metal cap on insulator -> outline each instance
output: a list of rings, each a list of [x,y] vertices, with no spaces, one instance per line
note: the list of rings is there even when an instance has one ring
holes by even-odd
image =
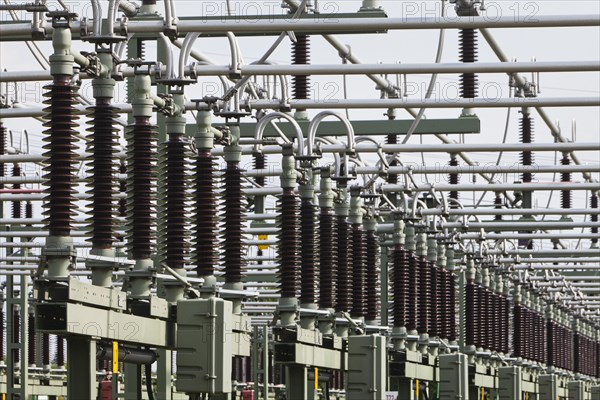
[[[472,281],[473,281],[477,278],[481,278],[479,274],[477,274],[477,270],[475,266],[475,262],[473,257],[468,255],[466,263],[466,279]]]
[[[415,251],[416,249],[416,230],[414,224],[409,222],[405,226],[405,246],[407,250],[411,251]]]
[[[151,78],[147,75],[136,75],[134,79],[134,97],[132,102],[132,113],[133,117],[147,117],[149,118],[153,116],[153,110],[154,102],[151,97]]]
[[[417,230],[416,231],[415,239],[416,243],[415,252],[416,250],[416,255],[420,257],[425,257],[427,254],[427,236],[423,227],[419,226]]]
[[[446,246],[442,241],[438,241],[437,244],[437,257],[436,264],[440,267],[445,267],[447,259],[446,258]]]
[[[445,253],[446,257],[446,269],[450,271],[453,271],[455,267],[455,252],[452,244],[447,244]]]
[[[214,146],[214,135],[212,131],[212,115],[211,111],[207,110],[198,110],[196,117],[196,125],[197,129],[195,135],[194,134],[196,146],[199,149],[212,149]]]
[[[49,57],[50,67],[50,71],[53,76],[60,75],[73,75],[73,71],[74,57],[71,52],[72,36],[69,25],[70,17],[66,17],[66,24],[57,24],[58,18],[54,18],[53,23],[54,30],[52,37],[52,45],[55,52]]]
[[[311,199],[311,201],[314,197],[315,187],[312,183],[311,184],[310,179],[300,184],[298,190],[299,194],[302,199]]]
[[[361,196],[361,192],[362,188],[359,186],[353,186],[350,190],[351,195],[350,202],[349,218],[349,222],[353,224],[362,224],[363,220],[362,200]]]
[[[431,262],[435,263],[438,257],[437,239],[432,235],[428,235],[427,237],[427,241],[426,245],[427,249],[427,260]]]
[[[333,208],[334,201],[333,182],[331,178],[331,168],[328,166],[320,169],[320,183],[319,206],[322,208]]]
[[[406,240],[405,229],[405,223],[402,217],[402,213],[397,212],[393,214],[394,222],[393,244],[397,245],[404,245]]]
[[[297,172],[296,167],[295,158],[293,154],[293,148],[291,144],[287,144],[282,146],[282,173],[280,177],[281,183],[280,183],[282,188],[290,188],[295,189],[297,186]]]
[[[347,188],[343,187],[342,188],[338,188],[336,201],[335,204],[335,212],[336,216],[348,216],[350,208],[348,201],[348,192]]]

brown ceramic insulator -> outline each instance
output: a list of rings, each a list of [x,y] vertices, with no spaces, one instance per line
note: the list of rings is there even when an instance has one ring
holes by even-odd
[[[520,137],[521,143],[525,144],[524,148],[527,149],[527,144],[533,143],[534,136],[533,129],[533,121],[531,117],[528,113],[523,113],[523,114],[520,120]],[[528,150],[524,150],[521,154],[521,165],[526,166],[530,166],[534,165],[535,160],[532,152]],[[522,174],[522,178],[523,182],[527,183],[532,182],[533,174],[528,172]]]
[[[563,209],[570,209],[572,206],[572,194],[571,190],[561,190],[561,205]],[[571,173],[567,172],[565,173],[561,173],[561,182],[566,183],[571,182]],[[561,160],[561,165],[567,166],[571,164],[570,156],[565,154]]]
[[[334,213],[332,208],[328,207],[323,207],[320,212],[319,221],[319,249],[320,277],[319,281],[320,285],[319,300],[319,305],[321,309],[333,309],[335,304],[335,292],[337,249],[336,243],[337,239],[337,233]]]
[[[397,184],[398,182],[398,175],[396,174],[388,174],[387,179],[388,183],[391,184]],[[398,136],[396,135],[387,135],[386,142],[388,144],[397,144],[398,142]],[[396,159],[392,159],[389,164],[390,167],[394,167],[398,165],[398,161]]]
[[[226,283],[237,283],[241,282],[242,276],[242,270],[244,263],[245,249],[242,231],[245,221],[245,201],[241,185],[242,172],[239,166],[239,162],[228,160],[223,179],[224,183],[222,195],[221,218],[222,223],[221,228],[221,264],[224,270]]]
[[[417,328],[419,316],[419,288],[420,290],[419,262],[417,257],[412,250],[409,254],[408,264],[409,276],[407,322],[406,327],[408,331],[415,331]]]
[[[352,224],[351,230],[352,254],[352,303],[351,316],[355,318],[365,317],[366,311],[366,255],[365,253],[366,239],[365,233],[361,224]]]
[[[590,197],[590,208],[595,211],[598,209],[598,195],[594,194],[593,193]],[[591,228],[591,233],[595,235],[595,238],[591,239],[592,244],[597,244],[599,240],[598,235],[599,231],[597,226]],[[594,223],[598,223],[598,214],[595,212],[590,215],[590,221]]]
[[[0,360],[3,360],[5,355],[4,339],[5,327],[5,323],[4,312],[1,308],[0,311]]]
[[[310,64],[310,36],[303,34],[298,34],[296,37],[297,41],[293,44],[292,53],[292,65],[305,65]],[[292,91],[294,99],[309,99],[310,91],[310,76],[304,75],[292,75]]]
[[[478,57],[478,52],[477,33],[475,29],[461,29],[460,32],[459,44],[460,50],[460,62],[465,63],[473,63],[477,61]],[[478,85],[478,79],[476,73],[463,73],[460,78],[461,94],[461,98],[473,98],[477,97]]]
[[[513,314],[513,355],[516,357],[524,357],[524,329],[523,318],[524,308],[521,304],[514,305]]]
[[[28,365],[32,365],[36,364],[36,352],[37,348],[36,343],[36,334],[37,332],[35,328],[35,317],[33,314],[29,314],[28,319],[28,335],[27,339],[28,355]]]
[[[447,335],[446,336],[449,341],[455,341],[457,337],[456,314],[456,275],[451,271],[446,271],[446,286],[447,294],[446,296],[448,300],[446,303],[446,321],[445,323],[447,331]]]
[[[114,212],[115,194],[115,174],[117,166],[115,155],[118,144],[118,135],[115,121],[116,117],[116,108],[111,106],[111,98],[96,98],[96,106],[89,108],[92,126],[86,130],[91,133],[89,137],[89,150],[91,154],[89,161],[91,179],[88,184],[91,201],[91,215],[88,227],[91,236],[89,240],[94,248],[110,248],[114,240],[115,230]]]
[[[50,337],[48,333],[42,333],[42,362],[43,366],[51,365],[50,364]]]
[[[478,286],[471,280],[466,283],[465,292],[465,337],[467,345],[477,345],[478,337],[478,319],[477,315],[478,307]]]
[[[22,205],[21,201],[12,201],[12,208],[11,212],[12,218],[13,218],[17,219],[22,217]],[[18,164],[14,164],[12,170],[12,175],[13,177],[17,177],[21,176],[21,168]],[[16,183],[12,185],[13,189],[17,190],[21,188],[21,184],[17,183]]]
[[[449,333],[449,327],[447,326],[448,318],[447,314],[449,310],[447,303],[449,301],[447,285],[448,283],[448,271],[443,267],[439,267],[437,273],[438,271],[438,283],[440,316],[439,329],[439,336],[443,338],[447,338]]]
[[[300,246],[301,266],[301,288],[300,299],[302,304],[312,304],[316,302],[316,293],[317,264],[318,260],[317,255],[317,230],[316,207],[311,198],[304,198],[301,200],[300,213],[301,247]]]
[[[352,291],[353,287],[351,282],[352,278],[351,264],[352,260],[352,252],[351,227],[346,216],[337,215],[336,218],[337,244],[337,263],[336,292],[336,300],[335,311],[350,311],[351,305]]]
[[[410,284],[409,256],[409,252],[404,249],[401,245],[396,245],[392,253],[393,271],[393,283],[392,287],[394,300],[393,303],[393,307],[394,327],[406,327],[408,322],[408,309],[410,302],[408,295],[408,288]]]
[[[184,268],[187,262],[189,249],[188,211],[187,190],[189,189],[187,173],[188,169],[188,145],[180,135],[169,135],[167,142],[163,143],[161,147],[162,156],[160,158],[162,163],[161,170],[165,180],[163,188],[163,198],[161,202],[165,214],[163,225],[161,229],[165,238],[160,258],[171,268]]]
[[[430,302],[432,294],[431,287],[431,277],[429,273],[429,264],[427,260],[423,255],[418,258],[418,266],[417,266],[419,278],[418,297],[418,308],[417,331],[420,333],[429,333],[429,322],[431,310],[431,304]]]
[[[127,217],[127,198],[123,198],[119,199],[118,206],[118,217]],[[127,181],[122,179],[119,183],[119,192],[126,195],[127,189]],[[127,168],[125,160],[121,160],[119,167],[119,174],[123,175],[127,173]]]
[[[459,174],[455,173],[450,173],[448,177],[448,182],[452,185],[456,185],[460,183],[460,178]],[[456,167],[459,165],[458,162],[456,155],[452,154],[450,159],[449,164],[452,167]],[[452,190],[454,191],[450,191],[449,196],[452,199],[457,200],[459,199],[459,195],[458,191]],[[458,205],[452,202],[451,207],[455,208],[459,206]]]
[[[379,265],[380,253],[379,238],[375,230],[367,230],[366,233],[366,321],[374,321],[379,318],[380,306],[379,300],[381,288],[380,285],[380,269]]]
[[[503,204],[503,200],[500,194],[496,194],[494,201],[494,208],[497,209],[502,209]],[[501,221],[503,220],[503,216],[499,214],[494,216],[494,220],[497,221]]]
[[[61,336],[56,336],[56,362],[58,367],[64,367],[65,365],[64,343],[65,339]]]
[[[156,248],[156,235],[155,231],[156,219],[156,207],[157,197],[156,193],[157,171],[157,134],[156,127],[150,124],[149,118],[137,117],[134,124],[128,128],[127,139],[127,171],[128,175],[127,184],[127,212],[129,223],[127,227],[127,247],[132,259],[149,259]]]
[[[0,155],[5,155],[6,153],[7,137],[7,130],[2,121],[0,121]],[[3,178],[5,175],[5,167],[4,163],[0,162],[0,178]],[[4,189],[4,183],[0,182],[0,189]]]
[[[214,274],[215,266],[218,265],[218,213],[215,170],[216,168],[216,160],[212,155],[210,149],[199,149],[195,159],[194,183],[193,186],[194,208],[192,220],[193,236],[192,243],[195,250],[192,257],[192,263],[198,276],[210,276]]]
[[[429,317],[429,330],[428,334],[432,337],[436,337],[440,335],[441,317],[440,307],[441,305],[441,297],[439,279],[440,276],[439,269],[433,261],[428,261],[431,286],[430,308]]]
[[[75,142],[77,141],[75,128],[77,119],[75,106],[77,93],[77,87],[71,84],[71,76],[65,75],[59,75],[54,77],[53,83],[44,87],[49,91],[44,96],[49,98],[43,102],[49,107],[44,108],[46,122],[44,126],[48,128],[44,131],[45,137],[43,141],[48,143],[42,147],[47,151],[43,154],[44,158],[45,184],[45,224],[51,236],[69,236],[72,227],[75,203],[76,199],[74,198],[76,177],[75,166],[77,162],[76,146]]]
[[[257,170],[262,170],[266,168],[266,155],[262,152],[255,152],[253,153],[253,157],[254,169]],[[255,179],[256,184],[261,187],[264,187],[266,182],[265,176],[257,176]]]
[[[32,219],[33,217],[33,204],[31,201],[27,201],[25,205],[25,218],[28,219]]]
[[[555,366],[556,364],[555,358],[554,337],[555,337],[554,322],[550,320],[546,324],[546,332],[547,352],[547,364],[550,366]]]
[[[301,236],[300,231],[300,202],[297,195],[292,188],[285,188],[279,200],[279,213],[278,217],[279,233],[279,254],[280,268],[279,277],[281,298],[296,298],[299,287],[299,279]]]
[[[574,348],[574,371],[580,373],[584,373],[583,362],[583,357],[581,357],[581,352],[584,351],[584,342],[583,338],[580,334],[576,332],[573,336]]]

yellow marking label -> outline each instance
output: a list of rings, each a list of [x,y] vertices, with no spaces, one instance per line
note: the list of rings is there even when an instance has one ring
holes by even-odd
[[[117,341],[113,341],[113,349],[112,356],[113,354],[112,365],[112,370],[113,374],[117,374],[118,372],[119,363],[118,362],[118,343]]]
[[[319,372],[318,368],[315,368],[314,375],[315,373],[315,384],[314,389],[317,390],[318,390],[319,384]]]
[[[268,240],[268,235],[262,234],[260,235],[258,235],[258,240],[264,241]],[[269,246],[267,245],[260,245],[259,243],[258,248],[258,249],[262,251],[267,250],[268,250]]]

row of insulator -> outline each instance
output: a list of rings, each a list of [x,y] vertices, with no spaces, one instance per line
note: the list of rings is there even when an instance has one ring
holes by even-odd
[[[418,257],[412,252],[405,249],[398,244],[392,251],[393,275],[392,285],[394,298],[393,305],[394,327],[405,327],[408,331],[415,330],[419,333],[426,333],[430,335],[455,340],[456,336],[455,309],[455,279],[453,273],[428,261],[423,257]]]
[[[280,268],[279,277],[281,298],[293,298],[297,297],[299,290],[300,256],[301,239],[300,224],[300,202],[298,196],[292,188],[284,188],[283,193],[279,200],[278,226],[280,230],[279,235],[279,258]]]
[[[448,177],[448,181],[450,185],[456,185],[460,183],[460,175],[457,173],[450,173]],[[449,163],[450,167],[457,167],[459,164],[456,155],[452,153]],[[459,194],[457,190],[452,190],[449,194],[449,198],[458,201],[459,199]],[[450,206],[454,208],[458,207],[457,203],[453,202]]]
[[[461,29],[460,32],[459,44],[460,50],[460,61],[463,63],[473,63],[477,61],[478,55],[477,31],[474,29],[467,28],[469,29]],[[463,73],[460,77],[460,82],[461,98],[476,98],[478,89],[478,79],[476,73]]]
[[[548,321],[546,328],[548,349],[548,358],[547,363],[558,368],[569,370],[574,370],[575,366],[574,359],[574,334],[572,330],[554,321]]]
[[[300,208],[300,226],[301,244],[300,248],[301,256],[301,270],[302,272],[300,280],[301,289],[300,294],[300,300],[302,304],[315,304],[317,299],[316,292],[317,288],[316,286],[318,253],[317,240],[317,224],[316,207],[311,198],[302,198]]]
[[[465,317],[466,321],[465,328],[466,343],[469,345],[498,352],[507,353],[509,349],[509,334],[510,304],[508,298],[501,294],[497,293],[482,285],[470,281],[466,283],[465,292]]]
[[[346,216],[338,215],[336,219],[337,249],[336,253],[337,257],[334,261],[336,277],[336,296],[335,311],[350,311],[352,304],[353,289],[352,280],[352,243],[351,236],[352,228]]]
[[[0,119],[0,155],[5,155],[6,153],[7,139],[7,130],[2,121]],[[5,175],[5,167],[4,163],[0,162],[0,178],[3,178]],[[0,181],[0,189],[4,189],[4,184]]]
[[[524,358],[529,360],[543,363],[547,363],[547,356],[546,329],[545,331],[546,322],[543,315],[520,304],[514,305],[513,318],[514,316],[513,326],[513,338],[514,356]]]
[[[575,346],[574,355],[575,359],[574,360],[575,371],[579,373],[591,376],[598,376],[598,365],[600,364],[600,360],[598,357],[600,342],[580,333],[575,333],[574,338],[574,348]]]
[[[599,206],[598,195],[593,193],[590,197],[590,208],[594,211],[591,215],[590,220],[595,225],[597,225],[598,220],[598,216],[597,211]],[[599,236],[598,235],[599,231],[597,226],[594,226],[591,229],[591,233],[595,235],[595,237],[591,240],[592,244],[597,244],[599,240]]]
[[[561,207],[564,209],[570,209],[572,206],[572,190],[561,190]],[[567,172],[563,172],[561,175],[561,183],[567,183],[571,182],[571,173]],[[571,162],[569,155],[565,154],[561,160],[561,165],[566,166],[570,166]]]
[[[298,34],[296,37],[296,41],[293,45],[292,52],[292,65],[305,65],[310,64],[310,37],[305,34]],[[292,75],[292,86],[293,98],[297,100],[308,99],[310,92],[310,76],[306,75]]]
[[[533,124],[533,120],[528,112],[523,112],[522,116],[520,120],[520,138],[521,142],[525,145],[533,143],[534,137]],[[534,165],[535,160],[533,152],[527,150],[527,146],[524,146],[525,150],[521,152],[521,165],[526,166],[530,166]],[[532,182],[533,178],[533,174],[530,172],[526,172],[522,174],[522,182],[527,183]]]

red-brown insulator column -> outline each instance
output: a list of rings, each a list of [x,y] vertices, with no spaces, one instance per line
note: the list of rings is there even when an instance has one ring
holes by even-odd
[[[42,333],[42,362],[43,366],[49,366],[50,364],[50,337],[48,333]]]
[[[292,54],[292,65],[305,65],[310,64],[310,37],[305,34],[296,34],[296,41],[293,45]],[[310,91],[310,76],[306,75],[292,75],[292,86],[293,98],[297,100],[305,99],[309,99]]]
[[[76,145],[77,140],[76,135],[76,107],[77,87],[71,83],[71,75],[55,75],[52,84],[43,87],[48,91],[43,95],[48,98],[44,103],[48,106],[44,109],[47,128],[44,132],[45,136],[43,141],[47,143],[43,148],[47,150],[43,155],[45,159],[45,191],[46,195],[44,205],[46,218],[45,223],[50,235],[55,237],[69,236],[72,227],[75,204],[75,166],[77,162]]]
[[[329,207],[321,207],[319,229],[319,242],[320,279],[319,306],[322,309],[333,309],[335,304],[335,286],[337,261],[337,248],[336,244],[337,238],[336,224],[333,209]]]
[[[523,337],[525,333],[524,330],[523,318],[524,308],[522,305],[518,304],[514,306],[513,317],[514,315],[513,326],[513,355],[516,357],[524,357],[524,346]]]
[[[417,329],[419,314],[419,287],[420,283],[419,278],[419,264],[418,259],[414,252],[410,251],[408,259],[409,280],[408,293],[408,302],[407,323],[406,327],[408,331],[414,331]]]
[[[336,311],[349,311],[351,307],[352,289],[352,275],[351,266],[352,256],[351,226],[346,216],[338,215],[336,217],[337,243],[337,275],[336,286],[337,290],[336,295]]]
[[[440,321],[441,314],[439,308],[441,305],[441,294],[439,280],[439,269],[433,261],[429,261],[428,263],[431,286],[430,311],[429,316],[429,336],[434,337],[438,337],[440,333],[441,319]]]
[[[215,267],[218,263],[218,238],[217,234],[218,226],[218,214],[215,171],[216,165],[215,159],[212,155],[210,149],[198,149],[195,161],[194,188],[194,198],[195,206],[192,219],[193,223],[193,238],[192,242],[195,250],[193,256],[193,265],[195,265],[196,274],[201,277],[214,275],[214,271]]]
[[[478,337],[478,325],[477,323],[478,319],[477,315],[478,307],[478,289],[476,284],[471,279],[466,283],[465,292],[465,340],[467,345],[477,345]]]
[[[27,339],[28,353],[28,365],[32,365],[36,364],[36,349],[37,351],[36,340],[37,332],[35,328],[35,316],[31,312],[28,316],[28,335]]]
[[[301,243],[300,226],[300,203],[297,195],[292,188],[285,188],[279,202],[279,225],[280,231],[279,235],[280,283],[280,292],[282,298],[296,298],[299,287],[300,247]]]
[[[376,321],[379,317],[380,306],[379,301],[380,289],[380,271],[379,266],[380,252],[379,239],[376,231],[368,228],[366,232],[366,321]]]
[[[453,172],[451,172],[448,177],[448,181],[450,185],[456,185],[460,183],[460,174]],[[451,158],[449,163],[450,167],[455,167],[459,166],[457,158],[455,154],[451,154]],[[454,190],[449,192],[449,197],[454,200],[459,200],[459,192]],[[453,202],[451,205],[452,208],[456,208],[459,206]]]
[[[410,300],[408,295],[410,282],[409,257],[409,252],[404,249],[401,245],[396,245],[392,253],[393,271],[393,294],[394,300],[393,305],[394,327],[407,327],[408,323],[408,308],[410,304]]]
[[[5,325],[4,311],[0,308],[0,360],[3,360],[5,355],[4,339]]]
[[[2,121],[0,119],[0,155],[5,155],[6,153],[7,137],[7,130]],[[5,175],[5,167],[4,163],[0,162],[0,178],[3,178]],[[0,189],[4,189],[4,183],[0,182]]]
[[[156,127],[152,125],[148,117],[136,117],[133,125],[128,127],[127,140],[127,171],[128,175],[127,186],[127,193],[128,197],[127,210],[129,224],[127,228],[127,247],[132,259],[137,260],[149,259],[152,255],[156,246],[156,235],[154,227],[156,222],[156,204],[157,198],[156,193],[157,171],[157,134]]]
[[[461,29],[460,32],[459,44],[460,50],[460,62],[465,63],[473,63],[477,61],[478,57],[478,41],[476,29]],[[460,78],[461,96],[463,98],[473,98],[477,97],[478,85],[478,79],[476,73],[463,73]]]
[[[597,212],[599,204],[598,200],[598,196],[595,192],[590,197],[590,208],[594,211],[590,216],[590,221],[594,223],[598,223],[598,216]],[[591,233],[596,236],[590,240],[593,245],[597,245],[599,240],[598,233],[598,227],[596,226],[591,228]]]
[[[224,269],[226,283],[237,283],[241,282],[245,251],[242,231],[245,220],[244,212],[245,206],[245,201],[241,185],[242,173],[238,161],[228,161],[224,174],[224,186],[222,194],[223,205],[221,206],[222,224],[221,244],[222,252],[221,264]]]
[[[446,338],[450,341],[455,341],[457,328],[456,327],[456,292],[455,288],[456,284],[456,278],[455,274],[451,271],[446,271],[446,295],[447,301],[445,304],[446,311],[445,314],[446,315],[444,324],[447,330],[446,334]]]
[[[18,219],[22,217],[22,206],[21,201],[16,200],[18,201],[12,201],[12,212],[11,214],[13,219]],[[13,167],[12,171],[12,175],[13,177],[17,177],[21,176],[21,168],[18,164],[14,164]],[[12,185],[13,189],[17,190],[21,189],[21,185],[20,183],[16,183]]]
[[[13,324],[12,339],[13,343],[20,343],[20,312],[17,310],[13,310]],[[13,349],[13,361],[18,364],[20,360],[20,351],[17,349]]]
[[[522,116],[520,120],[520,129],[521,143],[525,144],[524,149],[525,149],[521,154],[521,164],[524,166],[530,166],[534,165],[535,160],[534,155],[530,150],[527,150],[527,144],[533,143],[534,138],[533,125],[533,121],[529,113],[524,111]],[[532,182],[533,174],[528,172],[522,174],[522,178],[523,182],[527,183]]]
[[[56,336],[56,360],[57,366],[62,369],[65,365],[64,342],[65,339],[61,336]]]
[[[572,206],[572,194],[571,190],[561,190],[561,207],[564,209],[570,209]],[[563,172],[561,175],[561,183],[571,183],[571,173],[567,172]],[[571,164],[571,160],[568,154],[566,152],[561,160],[561,165],[565,166],[569,166]]]
[[[90,108],[92,119],[90,123],[92,127],[86,130],[91,133],[89,144],[92,155],[90,166],[91,179],[88,185],[91,198],[91,216],[88,227],[90,231],[92,247],[100,249],[111,247],[114,240],[115,176],[117,165],[114,155],[117,151],[118,137],[115,121],[116,115],[116,108],[111,106],[111,97],[101,97],[96,99],[96,105]]]
[[[352,292],[352,303],[351,316],[355,318],[365,317],[366,308],[366,278],[365,273],[366,264],[365,251],[366,239],[362,224],[352,224],[351,241],[352,239],[352,284],[353,288]]]
[[[301,261],[301,289],[300,298],[301,304],[312,304],[316,303],[316,285],[317,263],[317,241],[316,208],[312,198],[303,197],[301,201],[300,212],[301,245],[300,249]]]
[[[418,308],[417,331],[420,333],[429,333],[429,323],[431,308],[430,300],[432,295],[431,288],[431,278],[429,272],[429,264],[425,256],[419,256],[417,265],[419,278],[418,297]]]

